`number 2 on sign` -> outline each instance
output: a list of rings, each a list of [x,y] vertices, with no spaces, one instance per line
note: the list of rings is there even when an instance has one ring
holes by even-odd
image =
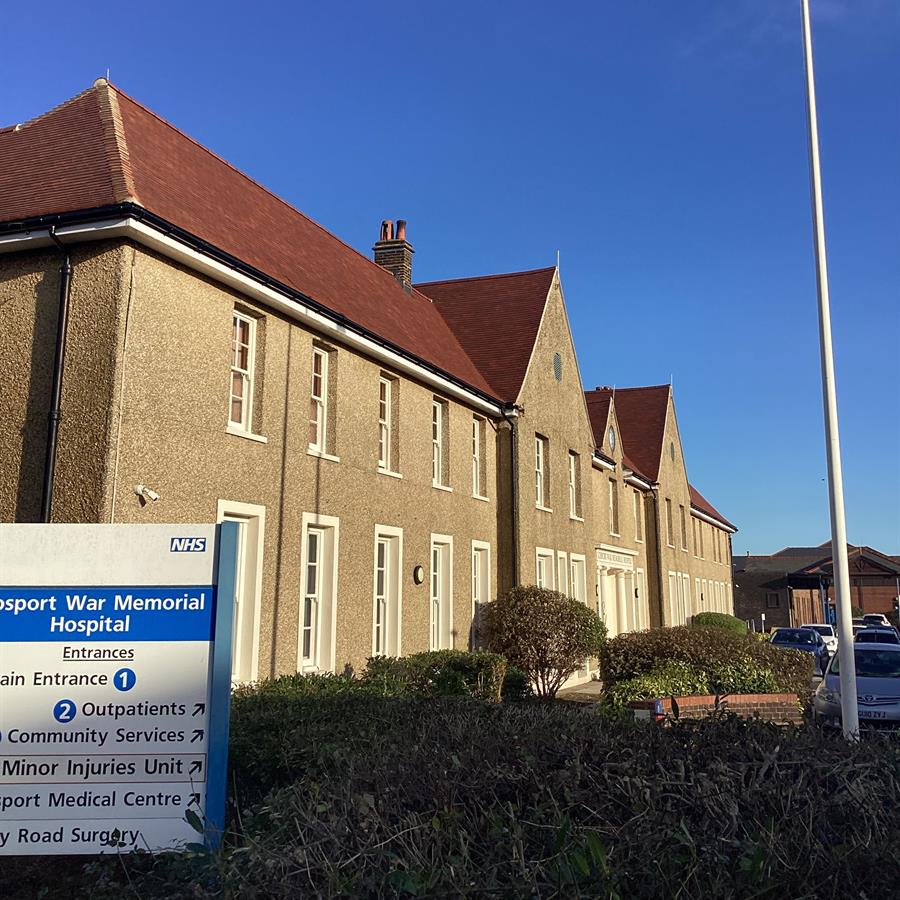
[[[77,713],[77,708],[75,702],[65,699],[57,702],[53,709],[53,717],[59,722],[64,724],[72,721],[75,717]]]

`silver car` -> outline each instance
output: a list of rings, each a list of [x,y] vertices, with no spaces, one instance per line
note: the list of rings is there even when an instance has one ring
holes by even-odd
[[[853,647],[856,665],[858,710],[861,727],[875,728],[900,726],[900,645],[886,644],[863,644],[855,643]],[[821,682],[814,695],[813,708],[814,720],[826,726],[841,727],[839,656],[834,656],[831,661]]]
[[[837,652],[838,644],[838,638],[834,626],[830,624],[812,623],[814,624],[804,624],[799,627],[815,630],[818,632],[824,641],[829,652],[832,655]]]

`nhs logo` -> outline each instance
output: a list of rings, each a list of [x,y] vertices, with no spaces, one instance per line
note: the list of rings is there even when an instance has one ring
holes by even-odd
[[[206,537],[172,537],[170,540],[170,552],[205,552],[206,548]]]

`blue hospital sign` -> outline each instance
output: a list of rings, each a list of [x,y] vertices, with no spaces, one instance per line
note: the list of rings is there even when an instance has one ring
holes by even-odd
[[[0,855],[89,853],[174,849],[189,842],[216,842],[223,826],[231,659],[231,635],[237,526],[228,522],[222,526],[0,525]]]

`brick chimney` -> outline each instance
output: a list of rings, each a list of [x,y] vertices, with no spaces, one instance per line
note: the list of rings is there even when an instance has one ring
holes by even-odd
[[[375,262],[393,274],[396,279],[407,288],[411,286],[413,248],[406,239],[406,220],[397,220],[396,235],[392,220],[383,220],[381,227],[380,238],[373,248]]]

